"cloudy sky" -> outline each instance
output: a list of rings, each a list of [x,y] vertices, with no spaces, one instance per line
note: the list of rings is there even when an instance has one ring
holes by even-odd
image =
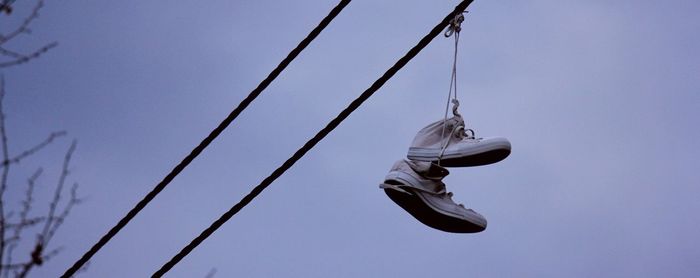
[[[700,117],[700,2],[689,0],[655,1],[587,1],[563,0],[500,1],[476,0],[469,9],[460,41],[459,72],[461,111],[478,136],[504,136],[512,142],[513,152],[505,161],[487,166],[453,169],[445,181],[457,200],[483,214],[490,221],[487,230],[478,234],[448,234],[424,226],[389,200],[378,186],[394,161],[403,158],[416,131],[442,116],[449,83],[453,40],[439,37],[302,160],[174,268],[168,277],[202,277],[215,267],[218,277],[696,277],[700,271],[700,131],[698,124]],[[60,255],[32,273],[37,277],[54,277],[64,272],[220,122],[338,2],[334,1],[104,1],[48,0],[30,34],[16,39],[11,48],[28,51],[55,40],[60,45],[39,59],[1,71],[6,81],[5,111],[11,152],[23,151],[57,129],[70,134],[13,169],[5,202],[18,208],[26,178],[39,166],[46,168],[36,191],[38,204],[50,199],[64,153],[73,138],[79,141],[69,180],[80,183],[80,193],[86,200],[65,223],[52,244],[65,247]],[[376,79],[446,15],[459,1],[353,1],[256,101],[180,176],[93,258],[83,277],[148,277],[272,171]],[[36,2],[18,0],[12,16],[0,15],[1,30],[18,23]]]

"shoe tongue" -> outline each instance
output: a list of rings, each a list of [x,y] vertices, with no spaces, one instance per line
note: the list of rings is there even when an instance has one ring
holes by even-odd
[[[441,179],[448,175],[450,173],[447,169],[436,164],[431,162],[428,171],[425,173],[423,173],[423,176],[430,179]]]
[[[464,118],[463,120],[462,116],[453,116],[453,117],[446,119],[446,121],[445,122],[448,127],[448,131],[449,129],[450,131],[460,125],[464,126]]]
[[[452,117],[453,120],[459,124],[464,124],[464,120],[462,116],[460,115],[456,115]]]
[[[463,118],[460,116],[455,116],[451,119],[453,120],[453,124],[452,129],[454,129],[460,126],[463,128],[466,128],[465,122]]]
[[[407,164],[417,173],[423,177],[427,179],[436,180],[440,180],[449,174],[449,171],[445,168],[431,162],[426,162],[407,160]]]

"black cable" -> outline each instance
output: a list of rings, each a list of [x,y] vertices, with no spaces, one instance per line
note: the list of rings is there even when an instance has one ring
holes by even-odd
[[[302,157],[334,129],[355,110],[414,57],[438,35],[447,26],[454,16],[463,12],[473,0],[464,0],[447,16],[424,37],[421,40],[418,44],[411,49],[356,99],[312,138],[307,142],[279,167],[266,178],[238,203],[214,222],[198,236],[194,239],[168,262],[152,275],[152,277],[161,277],[186,256],[195,248],[250,202],[275,180],[298,161]]]
[[[288,55],[240,104],[188,155],[150,192],[124,217],[77,261],[60,277],[71,277],[77,271],[116,234],[132,219],[186,167],[218,136],[222,133],[228,125],[273,81],[301,52],[305,48],[318,36],[321,32],[352,0],[341,0],[339,4],[333,8],[327,16],[300,42],[298,46],[291,51]]]

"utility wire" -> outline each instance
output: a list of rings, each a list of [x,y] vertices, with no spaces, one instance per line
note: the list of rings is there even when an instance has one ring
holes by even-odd
[[[240,104],[188,155],[150,192],[92,247],[61,276],[65,278],[71,277],[97,252],[149,203],[151,201],[218,136],[223,132],[244,109],[294,60],[321,32],[352,0],[341,0],[319,24],[300,42],[298,46],[291,51],[288,55]]]
[[[206,239],[244,207],[248,204],[267,187],[293,165],[326,136],[334,129],[365,101],[370,97],[394,75],[413,58],[439,34],[449,23],[456,15],[461,13],[471,4],[473,0],[464,0],[447,16],[390,68],[365,91],[312,138],[308,141],[287,160],[281,166],[275,170],[238,203],[214,222],[198,236],[194,239],[168,262],[152,275],[152,277],[161,277]]]

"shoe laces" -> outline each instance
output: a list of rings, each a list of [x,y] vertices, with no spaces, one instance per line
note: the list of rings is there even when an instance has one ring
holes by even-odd
[[[467,129],[464,127],[464,123],[465,122],[461,121],[460,125],[457,126],[453,131],[451,135],[456,137],[459,139],[476,139],[475,136],[475,132],[471,129]]]
[[[454,203],[454,200],[452,200],[453,194],[452,192],[449,192],[445,193],[445,194],[450,201]],[[461,207],[464,208],[465,208],[465,207],[461,202],[460,204],[457,205]]]
[[[466,129],[464,119],[458,111],[459,106],[460,106],[459,102],[456,98],[452,100],[453,105],[452,110],[454,117],[458,119],[458,121],[456,125],[453,129],[449,137],[454,136],[460,139],[475,139],[475,132],[471,129]],[[446,126],[446,118],[445,120],[443,130]],[[466,134],[468,130],[470,134]],[[448,144],[450,143],[445,143]]]
[[[440,165],[441,160],[447,148],[450,144],[450,138],[455,137],[460,140],[471,139],[476,139],[475,132],[471,129],[465,128],[465,123],[463,119],[460,114],[456,111],[459,104],[458,100],[453,100],[455,105],[453,108],[453,113],[457,122],[450,132],[450,133],[446,140],[445,140],[440,152],[438,161],[438,165]],[[444,136],[444,131],[447,127],[447,120],[444,120],[443,127],[443,134]]]
[[[457,203],[452,199],[453,195],[453,192],[448,192],[445,184],[443,183],[441,183],[439,188],[441,189],[437,192],[432,194],[448,200],[453,203]],[[459,206],[466,209],[464,205],[460,203],[460,204],[457,205]]]

